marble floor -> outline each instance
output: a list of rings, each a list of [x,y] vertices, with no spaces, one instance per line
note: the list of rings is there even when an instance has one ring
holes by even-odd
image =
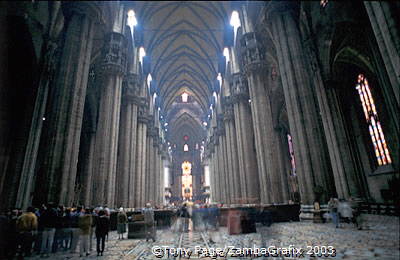
[[[62,252],[50,255],[49,259],[102,259],[106,260],[123,259],[189,259],[211,259],[222,258],[228,253],[227,259],[248,259],[252,258],[267,259],[351,259],[400,259],[399,248],[399,218],[395,217],[365,215],[365,230],[356,230],[353,225],[344,223],[337,230],[331,223],[325,224],[320,224],[304,222],[276,223],[269,227],[257,226],[257,233],[238,235],[228,235],[227,228],[222,226],[218,231],[190,231],[186,233],[179,232],[175,228],[158,230],[156,242],[148,242],[139,239],[135,240],[130,239],[118,240],[117,232],[111,232],[104,256],[97,257],[95,251],[87,257],[79,257],[79,254],[66,254]],[[42,259],[38,255],[25,259]],[[299,255],[297,250],[302,250],[303,254]],[[313,249],[316,256],[311,255]],[[258,255],[253,254],[258,250]]]

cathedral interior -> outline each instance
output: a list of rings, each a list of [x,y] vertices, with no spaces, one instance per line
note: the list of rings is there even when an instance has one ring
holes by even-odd
[[[0,212],[14,207],[24,211],[29,206],[39,207],[48,203],[70,207],[106,207],[134,212],[149,203],[157,210],[167,210],[183,204],[216,205],[223,212],[240,208],[273,209],[283,220],[279,230],[308,228],[308,223],[318,223],[317,212],[327,212],[329,198],[357,202],[370,225],[370,232],[380,234],[382,245],[369,244],[370,248],[382,248],[372,257],[360,249],[351,259],[394,259],[398,257],[398,222],[400,199],[399,146],[400,34],[400,3],[393,1],[161,1],[32,1],[0,2]],[[337,248],[353,241],[352,231],[367,240],[369,235],[348,226],[336,233],[334,229],[325,231],[340,242],[331,241]],[[205,236],[214,236],[213,242],[235,241],[221,233],[182,234],[178,241],[203,241]],[[159,231],[161,240],[169,241],[174,233]],[[393,232],[382,232],[380,223],[390,223]],[[309,229],[303,236],[318,237]]]

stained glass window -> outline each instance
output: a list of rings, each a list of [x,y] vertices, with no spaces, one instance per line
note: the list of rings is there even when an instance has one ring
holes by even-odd
[[[293,147],[292,138],[290,134],[287,134],[289,150],[291,162],[291,174],[292,176],[296,176],[296,169],[294,153]]]
[[[363,108],[365,118],[367,122],[368,126],[376,157],[379,165],[384,165],[392,163],[391,159],[387,145],[378,115],[373,97],[372,97],[369,85],[367,79],[363,74],[359,74],[356,86],[356,88],[360,97],[361,104]]]

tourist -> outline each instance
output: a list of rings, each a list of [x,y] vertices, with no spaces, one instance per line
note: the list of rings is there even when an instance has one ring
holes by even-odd
[[[95,224],[96,228],[95,232],[97,243],[97,248],[96,246],[97,252],[97,256],[102,256],[105,248],[105,243],[106,235],[107,237],[109,231],[110,221],[106,214],[106,211],[102,209],[98,212],[98,216],[96,216],[95,220]]]
[[[52,248],[54,239],[56,224],[55,222],[57,217],[57,212],[55,208],[53,203],[49,203],[42,214],[39,220],[40,225],[43,229],[42,238],[41,252],[42,256],[49,256],[49,254]]]
[[[128,221],[126,213],[125,213],[123,208],[121,207],[119,210],[119,212],[117,218],[117,231],[119,238],[117,239],[124,239],[123,234],[126,233],[126,225]]]
[[[183,230],[183,232],[188,232],[189,222],[190,215],[189,214],[186,203],[183,203],[183,204],[179,211],[178,212],[178,216],[180,217]]]
[[[87,209],[82,209],[82,213],[84,213],[79,217],[78,226],[79,224],[80,234],[79,238],[80,244],[80,256],[82,257],[85,253],[87,257],[90,254],[89,249],[89,240],[90,230],[92,223],[92,217],[90,213],[90,208],[85,208]]]
[[[57,252],[58,249],[62,247],[63,240],[64,234],[63,226],[63,222],[64,206],[60,205],[59,205],[57,209],[56,208],[57,216],[55,221],[55,225],[56,229],[55,232],[53,245],[52,250],[53,253]]]
[[[35,236],[38,225],[38,221],[36,216],[34,213],[35,211],[33,207],[28,207],[27,212],[23,213],[20,217],[19,216],[16,223],[18,234],[19,232],[19,241],[21,245],[21,255],[27,256],[31,256],[32,244],[34,240],[34,236]]]
[[[155,243],[155,229],[154,224],[155,226],[154,219],[154,211],[151,207],[151,205],[150,203],[146,203],[146,206],[144,210],[143,211],[145,225],[146,241],[149,241],[151,238]]]
[[[76,251],[79,238],[80,231],[78,223],[79,223],[79,216],[81,215],[82,207],[78,207],[78,208],[74,210],[71,214],[70,227],[71,240],[70,247],[70,253],[74,254]]]
[[[9,220],[5,211],[0,214],[0,259],[5,259],[6,257],[7,240],[9,233],[8,235]]]
[[[72,236],[71,227],[72,227],[73,219],[71,211],[71,208],[67,208],[64,214],[62,224],[63,222],[63,246],[65,250],[70,249]]]
[[[339,221],[338,210],[339,202],[337,198],[330,198],[329,203],[328,201],[328,206],[330,213],[331,217],[336,228],[340,227],[339,226]]]
[[[338,206],[338,210],[339,216],[345,219],[346,223],[348,223],[352,222],[353,218],[353,210],[351,207],[349,202],[344,201],[340,201]]]

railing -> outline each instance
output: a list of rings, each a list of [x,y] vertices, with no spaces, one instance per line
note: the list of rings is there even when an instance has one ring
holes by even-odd
[[[396,216],[400,216],[400,209],[399,205],[382,203],[370,203],[364,202],[360,204],[360,209],[362,213],[364,213],[382,215]]]

